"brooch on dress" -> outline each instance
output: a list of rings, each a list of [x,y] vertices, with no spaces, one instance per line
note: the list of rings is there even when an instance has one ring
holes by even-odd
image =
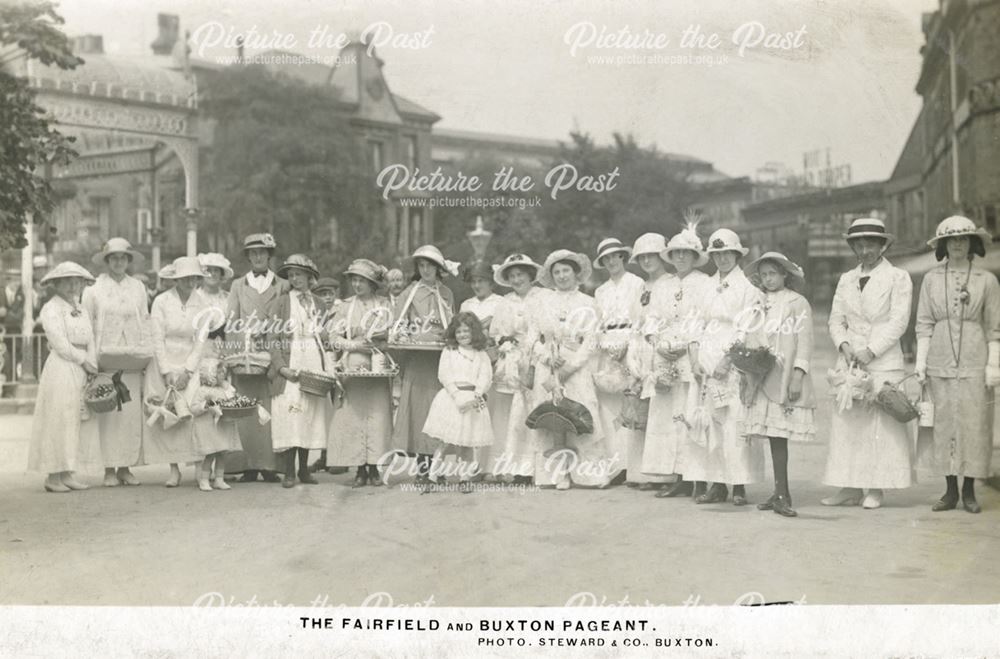
[[[730,286],[728,281],[723,281],[720,286],[717,287],[717,293],[721,293]]]
[[[674,297],[677,302],[681,301],[683,297],[683,289],[679,289],[677,293],[675,293]]]
[[[81,311],[80,309],[74,307],[70,314],[71,316],[75,318],[80,316],[82,312]]]
[[[649,304],[651,297],[651,293],[647,290],[642,293],[640,298],[640,302],[642,306],[646,306]]]

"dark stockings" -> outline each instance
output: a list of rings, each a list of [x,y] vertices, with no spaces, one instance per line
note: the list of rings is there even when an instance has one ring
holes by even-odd
[[[788,464],[788,448],[787,444],[788,440],[784,438],[770,437],[769,439],[775,482],[775,494],[790,499],[790,495],[787,470]]]

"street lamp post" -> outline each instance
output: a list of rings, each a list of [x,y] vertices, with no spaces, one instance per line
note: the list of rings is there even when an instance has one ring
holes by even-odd
[[[474,230],[467,232],[467,237],[472,246],[475,260],[480,261],[485,260],[488,245],[492,237],[492,233],[484,228],[482,216],[476,216],[476,226]]]

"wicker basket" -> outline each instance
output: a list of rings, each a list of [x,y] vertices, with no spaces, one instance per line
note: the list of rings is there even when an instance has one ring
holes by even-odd
[[[104,413],[113,411],[117,409],[117,392],[114,388],[112,378],[106,374],[100,373],[92,379],[85,389],[85,402],[87,406],[92,412],[99,413]],[[99,397],[92,397],[92,393],[101,385],[111,385],[113,390],[109,393]]]
[[[894,385],[888,382],[884,383],[882,387],[875,396],[874,403],[885,412],[901,423],[907,423],[919,417],[920,413],[917,404],[909,399],[901,386],[906,380],[915,376],[911,374]]]
[[[232,420],[249,417],[255,415],[257,412],[257,405],[246,407],[238,407],[220,406],[222,413],[222,418]]]
[[[337,383],[337,378],[328,374],[312,371],[300,371],[299,376],[299,388],[301,392],[311,395],[318,396],[328,396]]]

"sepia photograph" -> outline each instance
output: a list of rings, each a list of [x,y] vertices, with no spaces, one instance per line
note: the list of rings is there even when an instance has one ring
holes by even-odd
[[[994,656],[1000,584],[1000,0],[571,0],[288,0],[116,0],[0,0],[0,656],[212,656],[512,656],[518,653],[589,656]]]

